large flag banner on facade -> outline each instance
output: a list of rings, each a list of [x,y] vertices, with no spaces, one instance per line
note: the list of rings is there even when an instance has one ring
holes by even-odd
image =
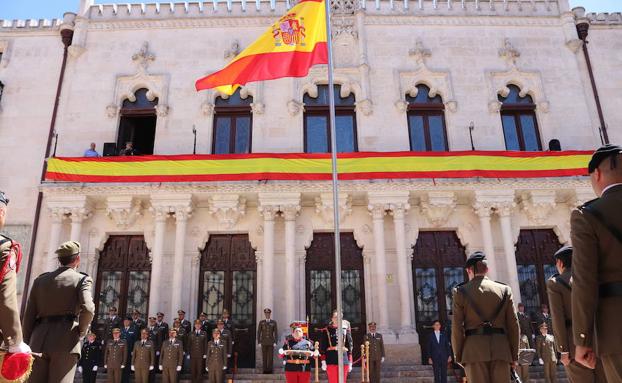
[[[251,82],[269,80],[286,77],[303,77],[307,75],[310,67],[319,64],[328,64],[325,3],[320,0],[302,0],[278,20],[261,36],[232,60],[226,67],[196,81],[196,91],[215,88],[222,93],[230,95],[240,86]]]

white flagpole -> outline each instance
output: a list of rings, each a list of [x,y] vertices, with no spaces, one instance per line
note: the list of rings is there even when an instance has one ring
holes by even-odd
[[[335,283],[336,293],[337,327],[336,331],[338,340],[337,348],[338,356],[338,383],[344,383],[344,360],[343,355],[344,339],[342,307],[341,280],[340,228],[339,223],[339,213],[338,194],[339,190],[337,164],[337,151],[335,107],[334,90],[333,67],[331,20],[331,13],[330,0],[325,0],[326,26],[326,33],[328,57],[328,90],[329,94],[330,132],[332,176],[333,209],[334,221],[334,241],[335,263]]]

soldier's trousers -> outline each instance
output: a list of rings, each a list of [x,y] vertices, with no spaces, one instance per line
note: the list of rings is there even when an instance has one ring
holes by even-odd
[[[272,345],[263,345],[261,346],[262,352],[262,356],[263,372],[266,373],[272,373],[273,371],[274,346]]]
[[[43,353],[42,357],[35,357],[32,371],[29,382],[36,383],[73,383],[78,360],[78,354],[58,353]]]
[[[286,383],[309,383],[311,378],[311,372],[309,371],[286,371],[285,374],[286,379]]]
[[[330,364],[328,365],[327,366],[327,370],[328,382],[331,383],[338,383],[339,380],[338,365],[334,365]],[[345,363],[343,371],[344,377],[343,382],[347,382],[348,371],[348,367]]]
[[[522,383],[530,383],[529,367],[531,367],[528,365],[519,365],[516,369],[516,371],[520,378]]]
[[[163,367],[162,374],[162,383],[177,383],[178,381],[178,373],[176,370],[176,366],[174,367]]]
[[[545,362],[544,365],[544,373],[545,383],[556,383],[557,381],[557,366],[555,362]]]
[[[510,383],[510,363],[506,361],[492,361],[488,362],[465,363],[465,371],[469,382],[480,383]]]
[[[599,382],[596,378],[596,371],[585,367],[581,365],[574,360],[573,359],[568,366],[564,366],[565,371],[568,379],[570,383],[594,383]]]
[[[381,379],[381,360],[369,360],[369,373],[370,383],[379,383]],[[347,364],[346,367],[344,368],[347,368]]]
[[[201,356],[191,357],[190,361],[191,379],[191,383],[199,383],[203,381],[204,361],[201,354]]]
[[[148,383],[149,381],[149,366],[135,366],[134,377],[134,381],[138,383]]]
[[[110,383],[120,383],[122,379],[122,370],[119,366],[115,368],[108,368],[107,371],[107,382]]]
[[[83,383],[95,383],[96,381],[97,371],[93,371],[93,366],[96,364],[89,362],[84,362],[83,360],[82,365],[83,370],[82,374],[83,378]]]
[[[611,355],[606,355],[601,357],[603,367],[607,382],[622,382],[622,354],[613,354]]]
[[[215,368],[210,368],[208,372],[208,383],[220,383],[224,382],[225,377],[223,368],[213,367]]]

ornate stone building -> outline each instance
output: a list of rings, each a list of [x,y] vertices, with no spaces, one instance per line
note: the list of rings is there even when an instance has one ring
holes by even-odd
[[[100,153],[114,154],[130,140],[141,154],[171,155],[192,153],[195,130],[197,154],[327,152],[326,67],[314,67],[307,77],[251,84],[229,99],[212,91],[195,93],[193,81],[222,67],[291,5],[288,0],[226,1],[101,5],[82,0],[76,13],[66,13],[62,20],[3,21],[0,27],[0,186],[12,199],[7,231],[28,244],[36,217],[38,227],[31,259],[27,259],[29,279],[56,266],[52,251],[65,239],[79,240],[83,246],[82,269],[95,277],[99,321],[113,304],[124,314],[135,307],[151,314],[163,310],[169,317],[181,307],[193,318],[205,310],[213,320],[225,307],[234,312],[241,366],[256,363],[252,338],[263,307],[271,307],[278,322],[309,318],[314,329],[326,320],[335,302],[332,250],[332,211],[337,207],[342,221],[344,305],[358,340],[370,320],[377,321],[393,360],[420,360],[419,342],[427,336],[432,319],[450,320],[450,288],[464,279],[461,267],[467,253],[482,249],[489,255],[493,277],[512,286],[516,299],[533,309],[546,300],[543,280],[552,273],[552,252],[569,241],[569,213],[574,206],[594,197],[586,177],[524,178],[425,178],[342,181],[338,207],[333,206],[329,181],[109,182],[39,182],[47,148],[58,157],[80,157],[93,141]],[[622,18],[619,14],[586,14],[583,8],[570,9],[566,0],[342,0],[333,1],[339,147],[345,151],[543,151],[551,140],[560,140],[563,150],[590,150],[600,145],[603,132],[611,142],[622,142],[622,76]],[[60,72],[63,86],[55,104]],[[37,215],[37,192],[43,193]],[[55,131],[48,143],[50,120]],[[590,63],[583,49],[587,39]]]

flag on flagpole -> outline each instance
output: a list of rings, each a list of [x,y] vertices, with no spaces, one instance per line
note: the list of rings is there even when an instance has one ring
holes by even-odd
[[[307,75],[310,67],[315,65],[328,63],[328,52],[327,45],[325,0],[301,0],[298,4],[289,10],[256,40],[232,60],[227,66],[220,70],[196,81],[196,91],[215,88],[225,94],[232,95],[239,86],[252,82],[268,80],[286,77],[303,77]]]

